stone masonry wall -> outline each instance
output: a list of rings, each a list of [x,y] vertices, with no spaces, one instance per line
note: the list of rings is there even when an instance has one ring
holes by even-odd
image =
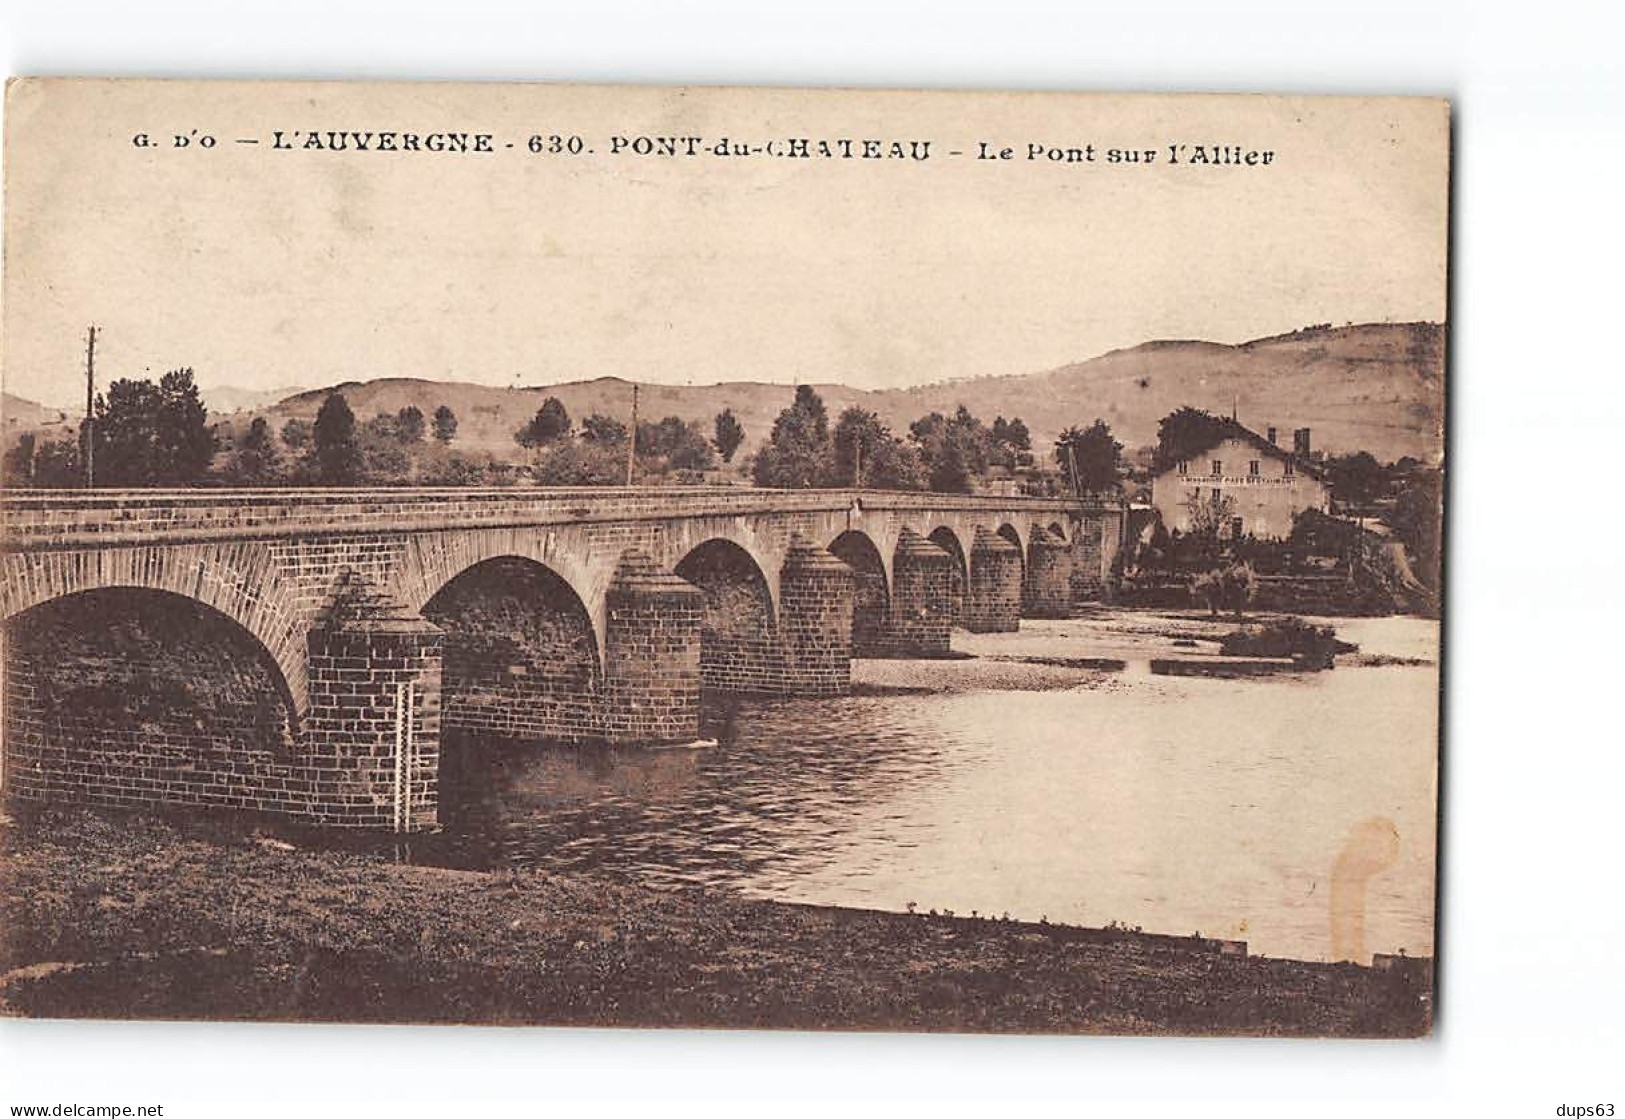
[[[690,742],[700,737],[701,627],[706,604],[702,591],[659,567],[646,554],[630,551],[623,558],[607,594],[607,635],[605,653],[606,704],[604,714],[604,732],[612,742],[632,744]]]
[[[969,584],[965,610],[965,626],[972,632],[1006,632],[1019,630],[1022,598],[1022,558],[1020,548],[998,534],[978,528],[970,560]]]
[[[888,627],[883,648],[887,655],[903,657],[940,657],[949,654],[951,631],[959,609],[957,562],[950,554],[914,533],[904,532],[894,555],[891,605]]]
[[[1072,550],[1065,540],[1043,528],[1034,531],[1030,542],[1024,593],[1024,615],[1035,618],[1064,618],[1070,615],[1071,602]]]
[[[1102,596],[1105,585],[1103,576],[1104,536],[1104,522],[1100,516],[1087,516],[1080,521],[1075,531],[1073,543],[1073,568],[1070,580],[1073,602],[1094,600]]]
[[[396,810],[397,727],[402,749],[400,802],[409,822],[402,830],[432,826],[437,820],[440,725],[441,637],[431,627],[408,624],[325,628],[311,632],[311,706],[301,738],[320,779],[313,801],[304,814],[315,823],[332,826],[386,828],[394,824]],[[409,719],[398,719],[398,705],[410,696]]]
[[[781,577],[780,626],[783,658],[778,690],[793,695],[841,695],[849,692],[852,649],[854,580],[852,569],[830,552],[804,539],[794,543],[786,560]]]

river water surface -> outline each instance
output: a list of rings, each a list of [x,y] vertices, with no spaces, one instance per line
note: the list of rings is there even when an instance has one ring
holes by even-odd
[[[1020,635],[955,638],[984,659],[954,662],[857,662],[853,678],[870,692],[836,700],[747,700],[712,714],[713,748],[654,750],[567,749],[447,742],[442,814],[448,828],[427,857],[465,867],[524,865],[653,885],[722,887],[760,898],[896,910],[909,907],[1097,926],[1115,921],[1149,931],[1246,939],[1252,953],[1308,959],[1367,958],[1373,952],[1432,953],[1437,736],[1437,623],[1408,618],[1337,621],[1339,634],[1373,653],[1426,659],[1430,663],[1372,666],[1341,660],[1333,672],[1239,680],[1152,676],[1142,658],[1167,637],[1134,636],[1134,615],[1122,614],[1114,627],[1025,622]],[[1088,671],[1012,658],[1094,656],[1104,648],[1129,662],[1124,672]]]

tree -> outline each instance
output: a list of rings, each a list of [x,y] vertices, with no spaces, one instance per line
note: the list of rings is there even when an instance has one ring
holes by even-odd
[[[1032,449],[1032,434],[1018,416],[1010,421],[1006,421],[1003,416],[997,416],[988,432],[992,441],[1003,447],[1007,447],[1016,460]]]
[[[298,418],[290,418],[280,430],[281,441],[295,453],[302,454],[310,447],[313,437],[313,430],[311,422]]]
[[[1216,540],[1224,529],[1229,526],[1235,514],[1236,504],[1235,498],[1214,487],[1209,498],[1204,499],[1195,491],[1191,492],[1184,501],[1187,514],[1188,535],[1211,541]]]
[[[1152,466],[1157,472],[1166,469],[1181,460],[1186,459],[1210,449],[1235,432],[1236,426],[1231,420],[1185,405],[1159,421],[1157,447]]]
[[[441,486],[470,486],[483,484],[487,479],[488,462],[452,450],[444,456],[430,460],[425,466],[421,479],[424,485]]]
[[[1055,458],[1069,487],[1083,492],[1102,492],[1116,488],[1123,447],[1112,435],[1109,426],[1098,418],[1089,428],[1068,427],[1057,439],[1055,445]],[[1078,472],[1075,480],[1072,473],[1074,461]]]
[[[191,368],[166,372],[157,384],[147,380],[116,379],[94,403],[94,426],[96,480],[98,484],[136,486],[196,484],[207,471],[215,452],[215,442]]]
[[[83,468],[80,462],[80,446],[77,441],[68,439],[45,440],[38,446],[33,463],[33,485],[42,488],[66,488],[82,486],[84,481]]]
[[[832,436],[835,467],[833,480],[836,484],[862,487],[873,472],[873,458],[877,446],[891,434],[876,414],[852,405],[844,410],[838,418]]]
[[[745,430],[729,407],[717,414],[714,420],[714,435],[712,441],[716,451],[725,463],[731,463],[732,458],[745,439]]]
[[[365,423],[363,433],[367,440],[373,443],[391,443],[399,441],[399,426],[397,416],[380,410]]]
[[[669,469],[684,470],[705,470],[714,468],[715,460],[712,447],[697,424],[688,423],[676,416],[668,416],[656,423],[643,423],[639,425],[637,443],[639,460],[647,472],[660,473]]]
[[[895,436],[876,414],[854,406],[845,410],[838,419],[832,438],[835,464],[830,484],[859,486],[871,488],[913,490],[925,488],[925,473],[917,453]]]
[[[442,404],[436,409],[433,419],[433,433],[435,440],[444,446],[450,444],[456,435],[458,427],[458,419],[455,413],[449,406]]]
[[[389,413],[380,411],[368,420],[359,432],[358,443],[360,458],[359,474],[371,482],[397,483],[405,480],[412,474],[413,460],[403,431],[401,413]]]
[[[396,415],[397,436],[401,442],[409,444],[419,443],[423,440],[426,427],[425,418],[421,410],[413,404],[400,409]]]
[[[917,450],[889,432],[888,437],[875,445],[863,469],[864,486],[873,488],[914,491],[927,489],[927,476]]]
[[[1249,563],[1240,562],[1198,574],[1192,578],[1190,585],[1192,596],[1208,606],[1211,616],[1217,617],[1222,609],[1229,609],[1239,620],[1245,608],[1256,596],[1257,582],[1254,570]]]
[[[231,469],[233,479],[247,485],[265,485],[278,480],[280,473],[280,457],[267,420],[263,417],[256,417],[238,445]]]
[[[783,488],[801,488],[824,484],[832,469],[832,447],[826,408],[822,400],[810,386],[797,386],[793,404],[781,412],[776,419],[769,439],[756,454],[752,470],[757,485]]]
[[[987,428],[969,412],[963,404],[951,418],[934,412],[910,425],[910,435],[924,464],[930,489],[935,492],[968,493],[972,488],[972,479],[985,473],[989,462],[991,438]]]
[[[556,441],[542,452],[534,467],[534,477],[542,485],[617,485],[625,480],[625,463],[623,455],[609,445],[585,440],[564,439]]]
[[[555,397],[549,396],[529,422],[515,434],[515,441],[521,446],[532,449],[548,445],[570,434],[572,424],[565,406]]]
[[[1423,467],[1401,488],[1393,510],[1388,518],[1396,536],[1409,554],[1418,578],[1431,589],[1437,590],[1440,572],[1442,528],[1442,474],[1437,470]]]
[[[1326,463],[1327,480],[1333,497],[1341,503],[1365,504],[1382,495],[1386,489],[1387,473],[1375,457],[1366,450],[1329,458]]]
[[[32,433],[22,433],[14,447],[6,452],[0,463],[0,476],[7,488],[30,488],[34,482],[34,466],[36,451],[36,436]]]
[[[318,478],[325,483],[342,485],[354,483],[360,475],[361,455],[357,442],[355,417],[344,395],[333,391],[326,398],[317,415],[313,429],[313,450]]]
[[[76,441],[67,439],[39,441],[34,433],[26,432],[19,436],[17,444],[0,457],[0,475],[6,488],[68,488],[82,486],[84,481],[80,461],[80,446]]]
[[[608,446],[623,444],[627,437],[627,426],[619,420],[599,413],[593,413],[582,421],[582,439],[588,442]]]

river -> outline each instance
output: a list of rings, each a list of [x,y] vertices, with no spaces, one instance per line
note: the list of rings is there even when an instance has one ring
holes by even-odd
[[[722,887],[764,899],[896,910],[910,907],[1097,926],[1115,922],[1147,931],[1244,939],[1254,954],[1307,959],[1368,958],[1374,951],[1432,955],[1438,695],[1437,623],[1415,618],[1337,619],[1339,635],[1362,646],[1329,672],[1238,680],[1150,675],[1147,661],[1171,643],[1166,619],[1117,611],[1088,622],[1025,623],[1018,635],[955,635],[955,643],[979,659],[947,662],[856,662],[857,695],[837,700],[745,700],[710,714],[713,747],[657,750],[565,749],[448,741],[442,811],[448,830],[417,857],[467,867],[529,866],[664,886]],[[1098,655],[1127,660],[1120,673],[1028,661]],[[1371,665],[1371,653],[1418,660]]]

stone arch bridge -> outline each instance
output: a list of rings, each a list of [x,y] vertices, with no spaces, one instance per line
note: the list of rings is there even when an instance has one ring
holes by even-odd
[[[132,806],[179,804],[238,807],[331,826],[418,828],[435,823],[441,732],[581,742],[666,743],[696,739],[705,691],[834,696],[847,691],[852,656],[945,656],[951,628],[1014,630],[1021,616],[1066,616],[1073,602],[1099,593],[1121,537],[1121,507],[1072,500],[858,491],[780,491],[700,487],[620,489],[149,491],[11,491],[0,504],[0,616],[4,621],[4,782],[14,796]]]

